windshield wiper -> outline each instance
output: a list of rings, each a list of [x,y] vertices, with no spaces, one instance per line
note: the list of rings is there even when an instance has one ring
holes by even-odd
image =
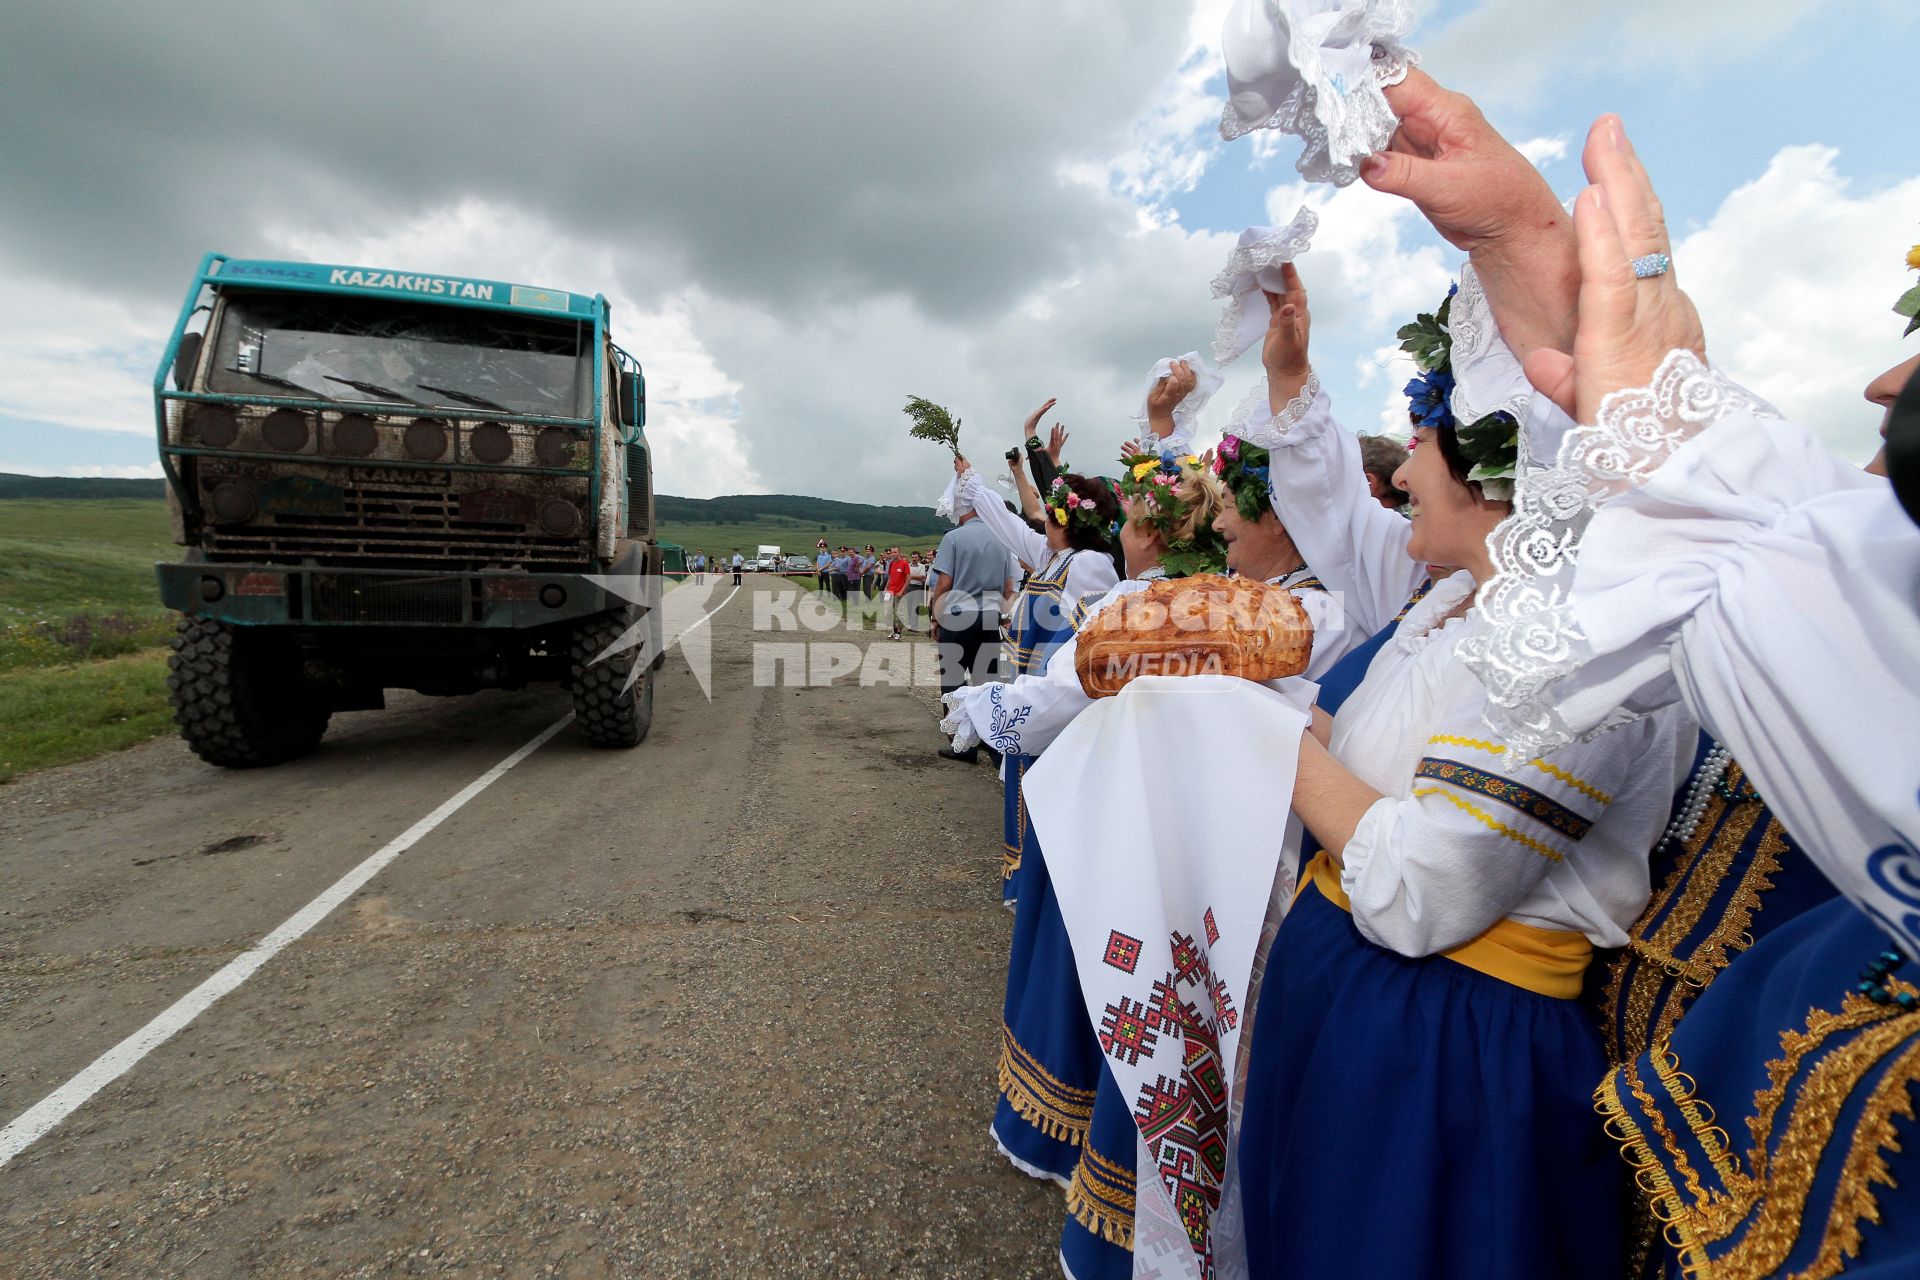
[[[348,386],[367,394],[388,397],[396,401],[425,408],[425,403],[411,398],[395,390],[376,384],[326,373],[325,378]]]
[[[484,397],[449,388],[426,384],[415,384],[421,389],[439,393],[465,403],[486,409],[503,412],[513,412],[508,406]]]
[[[230,368],[228,371],[299,392],[312,399],[323,400],[327,398],[324,394],[314,389],[277,375],[265,372]]]

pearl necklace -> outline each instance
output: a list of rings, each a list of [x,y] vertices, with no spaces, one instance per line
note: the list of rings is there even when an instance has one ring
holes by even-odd
[[[1684,847],[1697,831],[1711,796],[1732,763],[1731,752],[1716,742],[1703,759],[1691,779],[1681,808],[1672,818],[1657,847],[1664,848],[1671,844]]]

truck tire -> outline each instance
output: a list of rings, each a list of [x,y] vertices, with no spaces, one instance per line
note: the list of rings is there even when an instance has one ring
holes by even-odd
[[[310,752],[323,737],[330,717],[329,707],[306,686],[294,638],[283,632],[238,628],[213,619],[186,617],[179,622],[169,661],[169,701],[183,738],[196,755],[211,764],[232,768],[264,767],[287,762]]]
[[[640,651],[638,645],[596,661],[627,629],[637,615],[626,610],[585,620],[576,626],[570,648],[570,679],[578,731],[593,747],[630,748],[643,742],[650,729],[653,712],[654,687],[653,664],[639,671],[630,686],[626,683],[636,666]]]

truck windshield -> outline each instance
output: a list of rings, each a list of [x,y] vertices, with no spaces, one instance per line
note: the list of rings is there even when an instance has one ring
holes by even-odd
[[[577,322],[355,297],[229,292],[220,322],[209,389],[230,394],[287,395],[357,404],[392,404],[450,409],[473,408],[571,418],[587,416],[592,396],[584,326]]]

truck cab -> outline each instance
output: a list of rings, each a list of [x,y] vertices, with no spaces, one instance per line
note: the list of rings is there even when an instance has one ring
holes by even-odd
[[[192,749],[211,762],[232,767],[280,763],[313,748],[333,711],[382,707],[389,688],[453,695],[551,680],[572,689],[580,732],[598,746],[636,746],[649,729],[659,649],[657,594],[661,564],[654,523],[643,370],[613,339],[605,297],[495,281],[324,264],[235,259],[215,254],[203,259],[155,377],[156,430],[180,557],[157,567],[162,600],[181,614],[169,682],[176,720]]]

